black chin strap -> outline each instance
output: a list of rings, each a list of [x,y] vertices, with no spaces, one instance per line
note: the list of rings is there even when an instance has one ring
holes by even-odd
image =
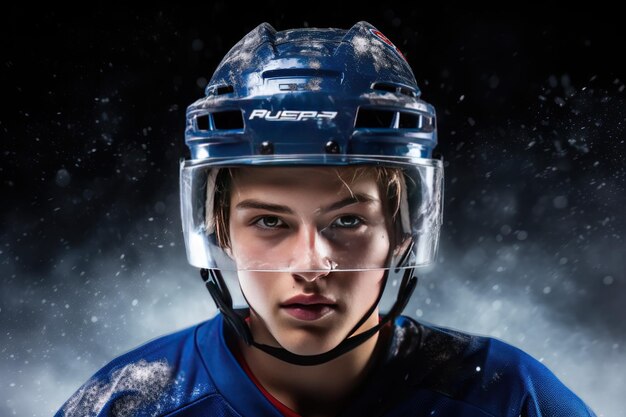
[[[308,366],[322,364],[332,360],[350,351],[366,341],[380,330],[386,324],[400,315],[407,304],[418,282],[417,276],[413,274],[413,268],[407,268],[404,273],[396,300],[388,313],[381,319],[377,325],[359,334],[352,336],[371,315],[376,308],[383,294],[389,273],[386,269],[382,287],[376,301],[340,344],[329,351],[315,355],[298,355],[283,348],[271,346],[255,342],[243,315],[233,308],[232,298],[220,270],[214,269],[201,269],[200,274],[217,307],[222,313],[227,323],[247,344],[255,347],[280,360],[296,365]]]

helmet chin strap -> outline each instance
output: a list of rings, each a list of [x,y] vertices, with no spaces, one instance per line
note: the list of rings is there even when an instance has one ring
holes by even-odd
[[[404,273],[396,300],[388,313],[373,327],[356,335],[352,336],[367,320],[375,310],[382,297],[388,278],[389,270],[385,270],[383,284],[375,302],[348,334],[344,340],[334,348],[324,353],[313,355],[299,355],[282,348],[259,343],[255,341],[243,315],[233,308],[232,298],[220,270],[214,269],[201,269],[200,274],[217,307],[222,313],[227,323],[249,346],[253,346],[278,359],[291,364],[305,366],[319,365],[330,361],[350,351],[363,343],[375,334],[385,325],[399,315],[406,306],[417,284],[418,278],[413,273],[413,268],[407,268]]]

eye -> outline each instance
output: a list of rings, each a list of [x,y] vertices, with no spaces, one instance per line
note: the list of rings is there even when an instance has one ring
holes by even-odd
[[[353,215],[346,215],[339,217],[333,222],[332,227],[351,228],[356,228],[364,223],[362,219],[357,216]]]
[[[263,229],[273,229],[280,228],[286,224],[278,217],[274,216],[263,216],[256,219],[253,223],[256,226]]]

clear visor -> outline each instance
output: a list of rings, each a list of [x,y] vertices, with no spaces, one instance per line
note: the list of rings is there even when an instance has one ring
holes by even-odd
[[[325,155],[317,158],[293,157],[292,162],[260,157],[255,159],[202,162],[182,160],[180,170],[182,224],[188,260],[195,267],[229,271],[353,271],[426,266],[435,260],[442,217],[443,168],[441,161],[429,159],[396,159],[351,156],[347,166],[345,156],[335,161]]]

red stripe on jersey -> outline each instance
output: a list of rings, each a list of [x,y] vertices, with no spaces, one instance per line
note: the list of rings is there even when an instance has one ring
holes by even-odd
[[[263,387],[252,372],[244,357],[238,349],[232,349],[235,350],[234,355],[244,371],[262,393],[280,412],[284,417],[301,417],[301,416],[278,400]]]

